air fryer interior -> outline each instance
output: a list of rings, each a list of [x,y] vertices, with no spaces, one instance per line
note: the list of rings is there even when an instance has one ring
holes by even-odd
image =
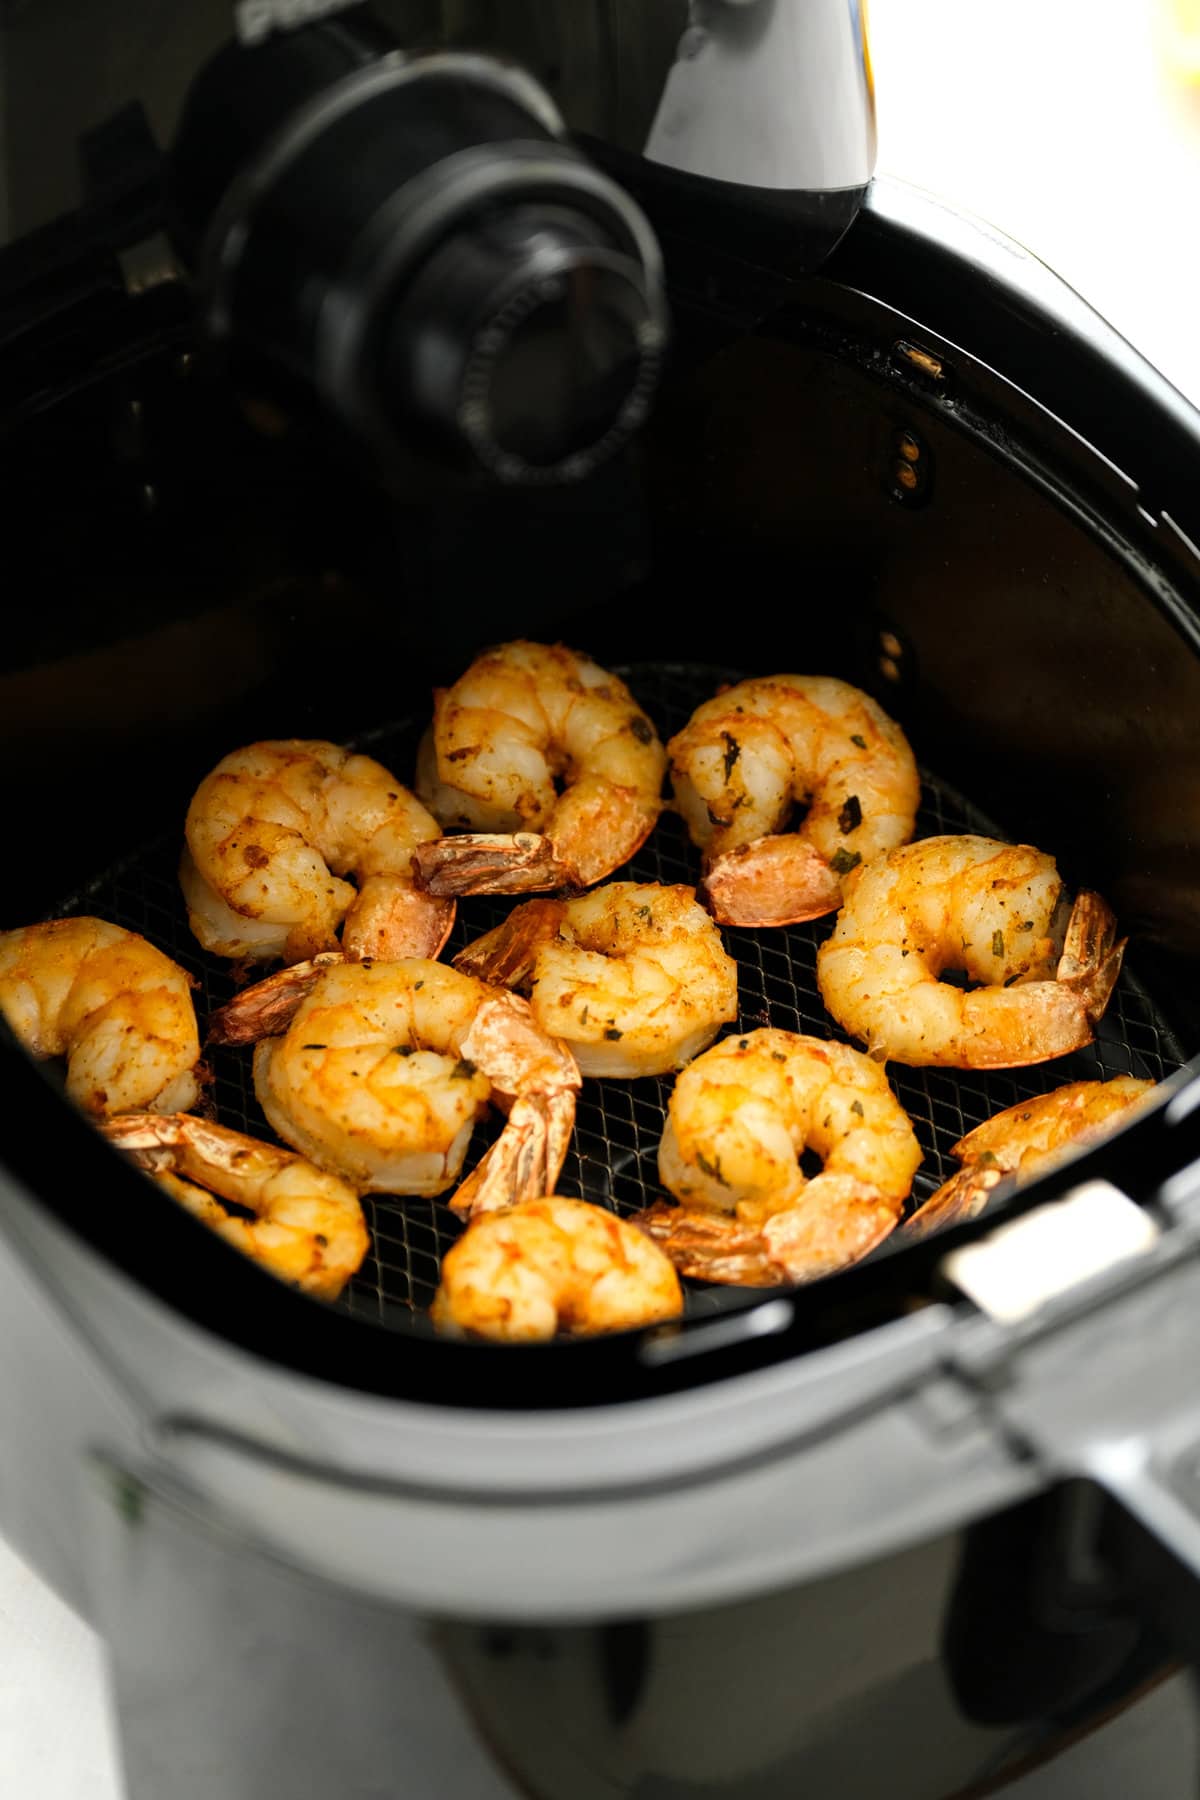
[[[1131,938],[1127,972],[1093,1050],[1031,1070],[984,1074],[890,1070],[926,1150],[918,1196],[951,1173],[950,1147],[966,1128],[1017,1099],[1075,1079],[1130,1073],[1161,1079],[1199,1048],[1197,844],[1190,822],[1200,778],[1193,722],[1200,713],[1200,668],[1179,549],[1111,463],[964,350],[947,359],[943,339],[834,278],[799,283],[754,331],[736,316],[737,273],[716,263],[703,300],[680,289],[676,367],[652,429],[636,452],[581,488],[519,495],[413,472],[402,493],[383,496],[341,452],[302,433],[263,436],[168,306],[149,335],[115,344],[82,383],[67,358],[9,432],[4,448],[10,603],[0,686],[1,780],[11,844],[29,846],[4,902],[4,927],[68,909],[92,911],[143,932],[201,977],[200,1011],[229,994],[229,976],[191,940],[173,874],[187,801],[198,780],[227,749],[258,737],[316,735],[364,744],[408,781],[433,686],[451,681],[481,646],[518,635],[568,641],[623,672],[665,737],[721,679],[787,670],[833,673],[869,689],[905,727],[926,775],[920,831],[988,830],[1054,851],[1069,884],[1100,888]],[[666,1082],[589,1083],[562,1188],[631,1212],[651,1198]],[[441,1203],[379,1200],[371,1206],[376,1249],[341,1306],[360,1325],[422,1335],[439,1253],[458,1231]],[[731,937],[742,971],[742,1030],[764,1022],[830,1034],[812,968],[827,923]],[[632,867],[639,878],[695,881],[699,863],[670,817]],[[256,1128],[245,1051],[218,1058],[218,1117]],[[185,1219],[172,1241],[252,1297],[273,1283],[232,1273],[237,1257]],[[895,1251],[887,1251],[897,1308],[927,1292],[930,1265]],[[698,1288],[688,1310],[702,1316],[764,1297]],[[837,1320],[841,1277],[804,1293],[808,1314]],[[464,904],[456,943],[493,923],[506,903]],[[153,1251],[127,1252],[118,1215],[105,1250],[143,1275]],[[191,1309],[223,1330],[236,1304],[212,1294]],[[105,1153],[105,1181],[149,1188]],[[916,446],[916,487],[897,477],[904,442]],[[831,1333],[870,1317],[852,1305]]]

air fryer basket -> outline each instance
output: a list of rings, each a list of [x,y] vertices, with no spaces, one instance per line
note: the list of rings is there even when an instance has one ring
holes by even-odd
[[[1130,1075],[1159,1082],[1185,1060],[1182,1045],[1131,969],[1126,968],[1093,1045],[1067,1058],[1025,1069],[975,1072],[891,1067],[888,1074],[926,1153],[914,1187],[913,1208],[957,1168],[951,1148],[966,1132],[1003,1108],[1071,1081]],[[638,1081],[587,1080],[580,1098],[575,1133],[558,1188],[630,1216],[658,1198],[657,1156],[672,1080],[652,1077]],[[373,1248],[340,1301],[351,1312],[386,1325],[407,1325],[433,1301],[441,1257],[463,1228],[442,1200],[375,1195],[365,1197]],[[197,1005],[203,1018],[235,992],[227,965],[200,950],[188,927],[177,875],[179,836],[177,829],[126,859],[62,903],[61,913],[89,912],[144,934],[198,978]],[[814,958],[833,920],[776,931],[726,931],[724,940],[739,966],[740,1018],[727,1031],[732,1036],[766,1024],[825,1037],[838,1035],[817,990]],[[683,726],[697,704],[740,673],[698,665],[646,664],[620,669],[643,709],[666,737]],[[678,818],[667,816],[620,878],[695,885],[700,860]],[[249,1051],[213,1051],[215,1105],[220,1122],[270,1138],[271,1133],[253,1092]],[[964,832],[1013,837],[947,784],[925,770],[918,836]],[[405,778],[411,778],[424,716],[361,734],[356,742]],[[508,916],[512,899],[485,897],[461,903],[449,955]],[[687,1317],[712,1316],[731,1297],[729,1288],[687,1282]],[[468,1161],[471,1167],[496,1129],[479,1128]]]
[[[1055,316],[1071,300],[1027,263],[1017,279],[984,239],[954,257],[944,216],[884,187],[824,277],[795,280],[692,242],[692,222],[658,214],[675,280],[677,348],[672,378],[643,446],[579,489],[512,496],[420,476],[401,494],[378,495],[336,447],[255,432],[168,297],[151,296],[143,330],[111,333],[86,382],[69,355],[23,377],[3,447],[14,556],[32,589],[12,614],[0,699],[4,796],[14,840],[39,845],[3,923],[83,906],[145,933],[200,976],[202,1013],[229,993],[226,973],[202,957],[187,931],[174,878],[183,814],[196,782],[230,746],[264,736],[312,735],[361,742],[408,779],[434,685],[452,680],[479,646],[516,635],[566,640],[623,669],[664,736],[731,674],[797,669],[835,673],[873,690],[905,727],[926,772],[921,831],[985,829],[1053,850],[1069,884],[1104,891],[1132,939],[1129,967],[1093,1050],[1057,1063],[1005,1074],[891,1070],[926,1150],[917,1195],[941,1181],[963,1130],[1018,1098],[1088,1075],[1166,1075],[1200,1044],[1200,998],[1194,976],[1200,921],[1192,799],[1200,784],[1197,560],[1185,531],[1197,450],[1191,414],[1087,314]],[[59,1210],[87,1239],[196,1320],[329,1378],[474,1400],[512,1392],[493,1351],[436,1344],[417,1355],[439,1254],[456,1230],[439,1202],[372,1201],[375,1249],[339,1311],[327,1313],[248,1268],[65,1122]],[[587,1083],[562,1187],[630,1213],[653,1197],[665,1083]],[[899,1237],[867,1265],[795,1295],[792,1334],[744,1354],[770,1356],[902,1313],[933,1292],[941,1246],[901,1249]],[[742,1019],[832,1033],[811,978],[820,926],[730,935],[741,967]],[[618,1340],[571,1350],[571,1397],[631,1392],[688,1378]],[[668,816],[630,871],[646,879],[695,880],[696,856]],[[255,1127],[244,1053],[218,1057],[218,1116]],[[744,1309],[762,1296],[696,1287],[690,1313]],[[94,1180],[123,1185],[122,1207],[88,1212],[82,1192]],[[487,927],[503,906],[464,904],[457,942]],[[916,486],[897,479],[903,444],[916,446]],[[384,1353],[378,1325],[402,1328]],[[547,1405],[556,1386],[521,1390]]]

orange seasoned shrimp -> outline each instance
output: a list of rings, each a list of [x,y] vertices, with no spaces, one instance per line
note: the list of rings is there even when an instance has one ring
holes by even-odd
[[[1106,1082],[1077,1082],[1031,1100],[1020,1102],[976,1127],[954,1146],[953,1154],[964,1166],[912,1215],[903,1229],[919,1238],[974,1218],[984,1211],[999,1183],[1014,1179],[1019,1183],[1043,1173],[1111,1134],[1155,1091],[1153,1082],[1120,1076]]]
[[[608,884],[571,901],[532,900],[516,908],[506,921],[455,958],[455,967],[497,984],[527,990],[538,1026],[570,1046],[583,1076],[630,1078],[663,1074],[681,1068],[712,1041],[721,1025],[737,1018],[737,965],[724,950],[719,932],[688,887],[624,882]]]
[[[189,975],[141,936],[95,918],[77,916],[0,933],[0,1008],[13,1032],[34,1058],[66,1057],[66,1091],[86,1112],[103,1117],[134,1109],[176,1110],[194,1106],[204,1077]]]
[[[438,956],[454,923],[454,904],[417,891],[412,878],[411,858],[418,845],[439,835],[437,820],[380,763],[321,740],[280,740],[254,744],[227,755],[201,784],[189,808],[180,875],[192,930],[207,951],[245,961],[298,961],[335,948],[340,925],[344,952],[353,957]]]
[[[742,681],[699,707],[686,728],[667,745],[676,805],[706,860],[702,896],[719,923],[751,927],[779,926],[817,918],[840,907],[845,877],[856,867],[912,839],[920,793],[918,770],[903,732],[868,695],[837,679],[788,675]],[[785,828],[797,804],[808,808],[796,830]]]
[[[681,1204],[656,1203],[634,1221],[660,1243],[680,1273],[706,1280],[754,1286],[813,1280],[859,1260],[890,1234],[898,1222],[921,1156],[911,1125],[878,1065],[846,1045],[768,1028],[725,1039],[686,1068],[675,1083],[659,1155],[659,1178]],[[809,1179],[799,1163],[805,1149],[823,1158],[822,1171]]]
[[[111,1142],[150,1174],[189,1211],[236,1248],[284,1280],[321,1299],[335,1300],[365,1258],[370,1240],[359,1196],[348,1184],[293,1153],[186,1114],[133,1113],[111,1122],[104,1129]],[[255,1215],[250,1221],[229,1213],[220,1201],[231,1202]]]
[[[873,1057],[910,1064],[974,1068],[1024,1066],[1060,1056],[1089,1044],[1119,975],[1125,942],[1116,943],[1114,915],[1099,895],[1083,891],[1070,908],[1053,858],[1035,849],[969,836],[924,839],[861,869],[848,885],[846,901],[832,935],[818,953],[818,981],[826,1006],[843,1029],[864,1041]],[[945,969],[962,971],[977,986],[966,991],[938,979]]]
[[[263,1111],[280,1137],[314,1162],[366,1190],[434,1197],[455,1186],[475,1123],[492,1101],[509,1116],[503,1132],[450,1204],[462,1214],[486,1211],[552,1189],[569,1144],[580,1075],[568,1051],[538,1029],[524,1001],[428,959],[356,964],[332,956],[283,971],[239,995],[210,1021],[210,1037],[222,1044],[256,1041],[254,1082]]]
[[[544,1341],[560,1333],[579,1335],[638,1328],[679,1316],[683,1303],[679,1281],[671,1262],[642,1232],[601,1207],[562,1197],[536,1198],[476,1220],[443,1259],[440,1286],[431,1310],[434,1323],[444,1333],[507,1341]]]
[[[484,653],[452,688],[436,693],[434,723],[421,748],[417,790],[445,827],[466,827],[466,834],[418,848],[414,861],[418,882],[432,894],[520,893],[597,883],[630,858],[648,836],[660,814],[665,754],[656,732],[622,682],[585,657],[567,649],[517,641]]]

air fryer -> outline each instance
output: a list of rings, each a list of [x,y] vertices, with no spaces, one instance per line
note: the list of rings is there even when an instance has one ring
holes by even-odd
[[[197,782],[232,745],[278,735],[354,742],[409,778],[431,699],[486,644],[520,636],[577,645],[622,674],[665,738],[724,680],[791,668],[839,675],[870,691],[906,729],[924,772],[919,832],[978,831],[1052,848],[1070,884],[1104,892],[1131,940],[1125,974],[1090,1050],[1003,1073],[890,1069],[925,1150],[918,1200],[952,1171],[951,1145],[993,1111],[1075,1079],[1131,1074],[1163,1083],[1160,1103],[1119,1135],[951,1232],[884,1251],[812,1287],[762,1292],[691,1285],[679,1327],[519,1349],[448,1341],[427,1322],[441,1256],[460,1229],[440,1202],[368,1198],[372,1251],[338,1306],[320,1306],[240,1258],[116,1156],[4,1033],[0,1526],[15,1545],[107,1638],[128,1788],[135,1800],[294,1793],[667,1800],[843,1791],[892,1799],[994,1791],[1198,1652],[1196,1146],[1200,1009],[1194,720],[1200,707],[1200,419],[1142,360],[1031,256],[871,169],[869,68],[857,5],[811,9],[849,58],[838,134],[776,181],[739,158],[740,126],[664,157],[662,70],[685,81],[729,56],[742,75],[793,11],[782,3],[653,9],[634,35],[619,0],[582,9],[482,7],[384,7],[296,27],[279,9],[238,8],[244,43],[214,60],[227,17],[132,110],[79,110],[83,204],[46,225],[30,169],[11,171],[18,235],[0,262],[8,612],[0,723],[10,876],[2,925],[86,910],[143,933],[196,975],[201,1018],[232,994],[231,975],[192,940],[175,877],[184,811]],[[339,159],[325,162],[321,245],[281,202],[249,287],[212,285],[228,212],[223,118],[241,118],[242,171],[287,136],[293,101],[239,71],[304,66],[307,103],[418,45],[482,91],[426,115],[425,170],[462,151],[461,131],[520,136],[506,169],[553,162],[554,186],[502,193],[419,249],[443,258],[474,231],[506,247],[366,286],[368,360],[338,374],[306,300],[343,279]],[[605,354],[564,397],[580,315],[550,307],[518,444],[463,427],[460,390],[424,382],[422,332],[469,346],[492,297],[549,229],[554,255],[606,270]],[[1098,1180],[1152,1221],[1154,1243],[1007,1321],[966,1298],[946,1257]],[[561,1187],[630,1217],[653,1199],[667,1082],[588,1082]],[[769,1023],[829,1035],[813,967],[827,924],[727,934],[740,968],[741,1030]],[[669,816],[630,866],[641,879],[695,882],[698,856]],[[264,1132],[243,1059],[215,1054],[220,1120]],[[30,73],[47,47],[35,5],[7,28]],[[454,946],[504,915],[505,901],[464,903]]]

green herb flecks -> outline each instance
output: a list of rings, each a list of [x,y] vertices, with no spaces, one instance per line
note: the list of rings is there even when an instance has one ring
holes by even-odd
[[[842,835],[849,835],[862,824],[862,810],[860,802],[857,796],[850,796],[839,813],[839,829]]]
[[[701,1152],[697,1150],[696,1155],[696,1163],[704,1174],[724,1187],[728,1187],[730,1185],[722,1174],[719,1155],[715,1161],[711,1161]]]
[[[729,732],[723,732],[722,737],[726,747],[724,755],[724,777],[727,782],[733,770],[739,759],[741,752],[741,747],[738,741]]]
[[[1003,932],[998,929],[993,933],[992,942],[992,952],[995,957],[999,958],[1003,957],[1005,950],[1005,945]]]
[[[860,864],[862,860],[860,853],[852,852],[840,847],[831,859],[829,865],[833,873],[840,878],[844,877]]]

